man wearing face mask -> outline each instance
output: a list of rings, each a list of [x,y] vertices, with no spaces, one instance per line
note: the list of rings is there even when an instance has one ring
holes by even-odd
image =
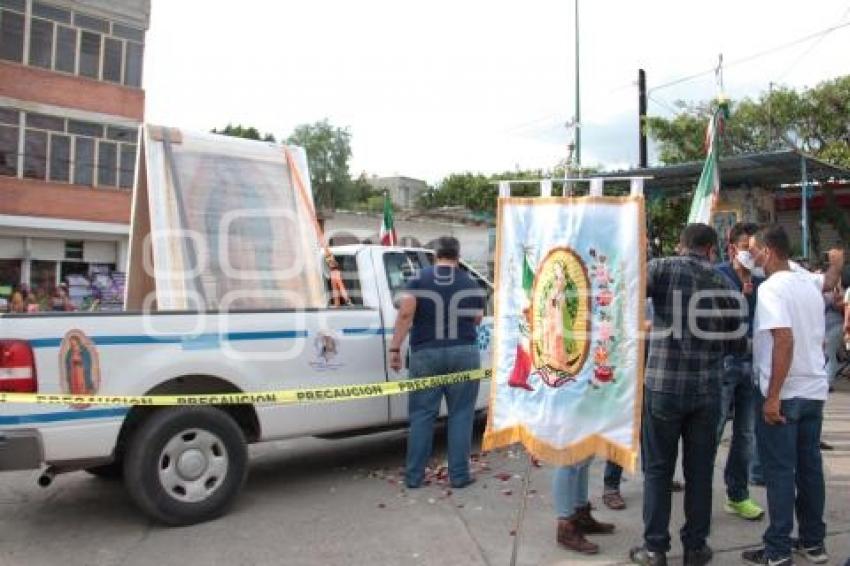
[[[722,360],[729,354],[740,354],[747,349],[739,295],[724,277],[713,269],[710,260],[717,241],[716,231],[706,224],[688,224],[680,239],[682,256],[650,261],[647,270],[647,298],[652,300],[653,313],[648,360],[646,366],[642,427],[642,458],[644,465],[644,544],[629,551],[631,562],[645,566],[667,566],[666,554],[670,551],[671,487],[681,440],[685,481],[685,523],[680,532],[686,566],[701,566],[711,562],[713,553],[707,543],[711,522],[713,469],[716,450],[716,433],[720,411],[720,375]]]
[[[759,382],[756,436],[766,485],[770,524],[763,536],[764,548],[742,553],[747,563],[780,566],[792,566],[792,549],[813,563],[822,564],[829,560],[824,545],[826,530],[824,521],[825,491],[821,453],[819,449],[824,403],[827,397],[828,385],[824,364],[823,345],[825,329],[824,306],[821,289],[814,285],[810,274],[793,271],[789,263],[791,247],[788,235],[781,226],[775,225],[761,230],[750,239],[750,249],[756,266],[763,267],[769,278],[759,288],[753,336],[753,360]],[[798,541],[792,544],[795,510],[798,521]]]
[[[725,510],[729,513],[748,520],[760,520],[765,512],[749,495],[750,468],[755,447],[755,390],[753,385],[752,358],[751,351],[738,355],[728,355],[723,362],[721,400],[721,417],[717,432],[718,444],[722,436],[731,410],[734,411],[731,442],[724,472],[727,494]],[[751,339],[758,287],[764,280],[760,269],[756,268],[749,250],[749,240],[758,230],[758,225],[751,223],[736,223],[729,233],[729,256],[731,260],[715,267],[744,297],[748,308],[747,325],[747,337]]]

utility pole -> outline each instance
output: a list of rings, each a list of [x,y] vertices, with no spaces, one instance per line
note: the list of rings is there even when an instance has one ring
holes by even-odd
[[[646,75],[644,69],[639,69],[638,76],[638,83],[639,99],[638,103],[639,115],[639,167],[645,169],[648,165],[646,127],[647,105],[646,82]]]
[[[772,115],[772,98],[773,84],[774,84],[771,80],[769,83],[769,92],[767,101],[768,123],[768,130],[767,149],[770,150],[773,148],[773,138]]]
[[[809,260],[809,229],[808,206],[808,194],[809,196],[808,185],[807,165],[805,155],[800,152],[801,162],[801,222],[801,249],[803,258]]]
[[[579,176],[581,176],[581,125],[580,104],[580,60],[579,37],[579,0],[574,0],[575,4],[575,129],[575,155],[576,169]]]

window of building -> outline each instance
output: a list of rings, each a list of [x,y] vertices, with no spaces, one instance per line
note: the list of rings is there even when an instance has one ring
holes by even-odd
[[[31,21],[30,36],[29,65],[50,69],[52,65],[54,26],[52,22],[34,17]]]
[[[29,26],[29,36],[24,36],[27,25],[26,0],[0,0],[0,59],[23,63],[25,37],[29,37],[29,55],[26,63],[33,66],[79,75],[133,87],[141,87],[144,30],[42,2],[33,2]]]
[[[77,30],[73,28],[58,25],[57,32],[55,70],[70,73],[76,73],[77,36]]]
[[[37,260],[32,260],[30,268],[30,284],[33,291],[38,295],[47,295],[56,287],[57,265],[57,261]]]
[[[19,137],[19,128],[16,126],[4,125],[0,125],[0,175],[9,176],[17,176],[17,169]]]
[[[27,178],[46,180],[47,166],[47,133],[43,131],[27,129],[25,133],[24,154],[24,165],[23,176]]]
[[[23,62],[24,40],[24,26],[25,18],[24,14],[5,9],[0,11],[0,59],[21,63]]]
[[[133,128],[127,128],[115,126],[107,126],[107,138],[113,140],[117,141],[135,143],[137,140],[137,129]]]
[[[71,11],[39,2],[33,2],[33,15],[42,18],[54,21],[56,22],[69,24],[71,21]]]
[[[109,23],[105,20],[79,13],[74,13],[74,24],[79,27],[85,29],[103,33],[109,33],[110,28]]]
[[[70,136],[53,133],[50,136],[50,149],[49,180],[57,182],[68,182],[70,177]]]
[[[22,261],[19,259],[0,259],[0,296],[8,299],[13,287],[17,285],[21,282],[21,269]]]
[[[121,188],[132,189],[135,178],[135,169],[137,146],[129,144],[121,144],[120,166],[119,175],[119,185]]]
[[[54,116],[28,112],[26,115],[26,126],[29,128],[34,128],[64,132],[65,130],[65,119]]]
[[[101,139],[98,144],[98,186],[111,186],[113,187],[117,185],[117,144],[113,142],[108,142]]]
[[[123,56],[123,42],[119,40],[111,38],[106,38],[104,45],[103,76],[103,80],[121,83],[122,62]]]
[[[31,112],[22,112],[15,109],[0,107],[0,175],[14,176],[18,174],[18,158],[23,152],[24,177],[91,186],[132,188],[135,176],[138,129],[124,126],[102,124]],[[24,146],[19,148],[19,121],[22,116],[25,124]]]
[[[79,74],[90,78],[99,79],[100,75],[101,41],[102,37],[100,34],[84,31],[81,33],[81,41],[79,61]]]
[[[74,152],[74,184],[81,185],[93,185],[94,181],[94,139],[83,137],[75,137]]]
[[[103,137],[103,126],[96,123],[73,120],[69,120],[68,127],[68,132],[74,134],[78,134],[93,137]]]
[[[65,251],[64,255],[65,259],[72,260],[83,260],[83,241],[72,241],[68,240],[70,241],[65,241]]]
[[[143,52],[143,47],[141,44],[127,41],[126,46],[125,71],[124,84],[128,86],[137,87],[141,87]]]

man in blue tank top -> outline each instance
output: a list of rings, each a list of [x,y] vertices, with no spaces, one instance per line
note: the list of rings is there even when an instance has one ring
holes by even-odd
[[[459,265],[460,244],[453,236],[438,239],[435,265],[422,270],[400,295],[398,315],[390,348],[390,367],[398,372],[402,366],[401,347],[409,332],[410,361],[409,376],[414,378],[445,374],[480,368],[480,356],[477,344],[477,327],[483,318],[484,304],[484,291]],[[409,408],[410,430],[408,439],[405,483],[409,489],[422,486],[426,466],[432,450],[433,426],[439,412],[441,401],[445,396],[448,412],[448,460],[449,478],[453,488],[462,488],[473,482],[469,468],[475,402],[478,394],[479,381],[469,381],[409,393]]]

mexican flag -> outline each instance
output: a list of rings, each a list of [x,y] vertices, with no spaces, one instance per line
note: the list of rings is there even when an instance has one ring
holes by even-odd
[[[722,136],[725,122],[729,115],[728,101],[721,100],[707,127],[705,139],[706,157],[705,163],[695,191],[687,223],[703,223],[711,225],[712,213],[718,197],[720,188],[719,153],[720,136]]]
[[[532,364],[530,338],[531,299],[535,273],[526,254],[523,261],[522,276],[522,285],[525,296],[525,307],[523,311],[524,320],[519,323],[519,340],[516,347],[515,364],[508,381],[509,386],[521,388],[532,391],[532,387],[527,383],[532,370]]]
[[[392,204],[386,192],[384,195],[384,207],[382,223],[380,229],[380,243],[384,246],[393,246],[397,245],[398,241],[397,235],[394,226]]]

